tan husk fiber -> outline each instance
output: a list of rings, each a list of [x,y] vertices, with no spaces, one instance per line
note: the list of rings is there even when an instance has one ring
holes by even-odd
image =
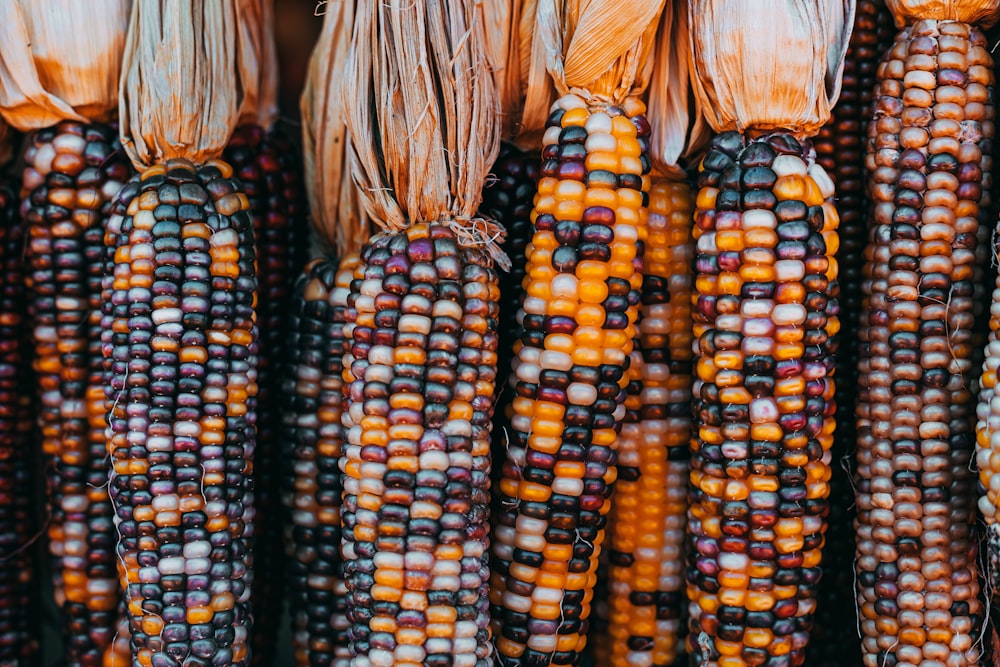
[[[529,0],[523,9],[521,24],[522,74],[526,81],[526,98],[524,106],[522,134],[542,132],[552,104],[556,97],[572,92],[586,98],[620,105],[629,95],[643,93],[648,83],[651,63],[649,57],[665,0]]]
[[[63,120],[86,122],[106,122],[116,114],[121,56],[127,29],[131,0],[0,0],[0,105],[0,113],[9,124],[23,132],[51,126]]]
[[[354,2],[341,1],[326,3],[321,34],[312,54],[300,104],[306,185],[313,225],[322,240],[339,258],[357,251],[368,238],[368,220],[358,198],[357,188],[352,180],[344,117],[344,96],[340,90],[354,19]]]
[[[484,17],[487,23],[484,33],[486,41],[486,54],[494,79],[500,102],[501,120],[501,138],[509,140],[515,136],[520,123],[524,95],[522,89],[519,46],[520,42],[518,29],[521,18],[522,2],[518,0],[484,0]]]
[[[207,3],[170,0],[135,0],[125,50],[120,88],[120,117],[122,144],[138,170],[168,159],[182,157],[198,163],[220,156],[237,124],[243,95],[257,76],[255,60],[249,63],[253,50],[243,46],[247,29],[238,23],[246,18],[238,0],[213,0]]]
[[[241,80],[249,84],[244,91],[239,120],[239,124],[255,124],[266,129],[271,127],[278,117],[278,76],[277,47],[274,31],[274,0],[239,0],[241,9],[240,27],[242,31],[241,48],[250,50],[240,59],[240,65],[248,69],[241,76]]]
[[[502,263],[506,260],[497,245],[502,229],[493,222],[476,217],[484,181],[499,150],[499,111],[497,94],[485,53],[483,6],[476,0],[423,1],[384,0],[360,2],[344,76],[345,114],[353,157],[352,172],[364,207],[371,219],[382,228],[396,233],[415,223],[449,223],[464,243],[482,245]]]
[[[651,136],[650,154],[655,170],[663,175],[682,177],[683,172],[677,161],[683,156],[689,156],[701,149],[711,136],[711,130],[697,106],[693,104],[693,92],[690,85],[687,43],[689,38],[688,0],[671,0],[663,12],[652,59],[653,67],[649,85],[649,100],[647,118],[656,131]]]
[[[1000,9],[1000,0],[886,0],[886,5],[893,14],[897,27],[901,28],[907,24],[922,19],[950,20],[974,24],[984,28],[996,23]]]
[[[692,79],[701,111],[716,132],[731,130],[764,132],[785,129],[800,136],[813,136],[829,118],[832,107],[839,96],[844,57],[854,21],[855,0],[690,0],[689,9]]]

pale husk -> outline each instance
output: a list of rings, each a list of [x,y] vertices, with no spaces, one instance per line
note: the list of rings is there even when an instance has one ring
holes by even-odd
[[[352,180],[344,117],[344,97],[341,87],[354,17],[354,1],[328,2],[324,7],[323,29],[312,54],[301,100],[303,150],[307,192],[314,227],[322,240],[340,257],[358,251],[369,235],[367,217],[359,202],[357,188]]]
[[[694,104],[694,95],[691,87],[688,57],[689,26],[687,0],[672,0],[663,12],[652,59],[653,65],[649,87],[649,102],[647,116],[654,131],[651,138],[650,154],[655,170],[665,176],[681,177],[684,173],[678,162],[682,156],[688,157],[700,150],[710,138],[711,130],[698,106]]]
[[[106,122],[113,118],[117,110],[118,84],[131,0],[0,0],[0,113],[9,124],[23,132],[51,126],[63,120],[86,122]]]
[[[353,155],[352,174],[359,187],[362,204],[373,222],[390,232],[402,231],[414,223],[449,223],[465,243],[482,245],[503,263],[497,244],[501,231],[497,224],[476,217],[481,198],[481,189],[499,149],[498,96],[488,66],[482,2],[464,0],[413,2],[409,0],[365,0],[359,4],[344,77],[345,113]]]
[[[1000,0],[886,0],[886,5],[893,14],[897,27],[902,27],[917,20],[928,19],[958,21],[985,27],[993,25],[997,20],[1000,13]]]
[[[762,132],[785,130],[804,137],[814,135],[827,121],[840,92],[844,58],[854,20],[855,0],[689,0],[690,39],[692,78],[700,110],[716,132],[731,130]]]
[[[649,56],[652,50],[664,0],[632,0],[626,3],[619,0],[530,0],[524,5],[521,24],[522,74],[526,82],[522,134],[531,135],[542,131],[555,96],[573,92],[589,100],[620,104],[630,95],[642,94],[648,84],[651,64]],[[528,13],[533,8],[533,21]]]
[[[122,144],[138,170],[164,160],[181,157],[200,163],[219,156],[237,125],[244,91],[254,87],[255,63],[247,62],[253,50],[245,47],[245,28],[239,24],[244,12],[238,0],[214,0],[210,2],[181,2],[173,0],[135,0],[123,61],[119,104]]]
[[[241,9],[239,22],[241,31],[241,46],[245,52],[239,62],[244,69],[240,78],[249,85],[244,91],[240,112],[239,124],[255,124],[269,129],[278,118],[278,90],[279,84],[276,40],[274,33],[274,0],[239,0]]]
[[[521,18],[522,4],[520,0],[484,0],[484,17],[487,23],[484,33],[486,41],[486,55],[494,78],[495,86],[499,96],[501,117],[501,135],[503,139],[509,140],[515,136],[519,128],[524,97],[522,89],[519,26]]]

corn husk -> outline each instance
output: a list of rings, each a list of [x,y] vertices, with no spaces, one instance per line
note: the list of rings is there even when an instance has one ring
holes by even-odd
[[[588,100],[602,100],[611,104],[621,104],[629,95],[643,94],[648,83],[652,64],[649,57],[665,0],[635,0],[625,3],[615,0],[528,0],[523,7],[520,27],[522,76],[525,82],[525,99],[520,143],[541,132],[556,97],[572,92]]]
[[[23,132],[51,126],[65,120],[84,122],[107,122],[116,114],[121,56],[127,29],[131,0],[1,0],[0,5],[0,98],[0,113],[9,124]]]
[[[682,177],[684,171],[677,165],[681,157],[689,157],[702,148],[711,137],[711,130],[699,108],[694,103],[694,96],[690,81],[689,54],[687,46],[689,37],[688,0],[672,0],[662,15],[652,59],[654,63],[649,86],[649,102],[647,116],[651,124],[657,130],[651,137],[650,154],[655,170],[665,176]]]
[[[340,92],[354,17],[354,2],[328,2],[324,8],[323,29],[312,54],[300,104],[306,185],[313,225],[322,241],[332,249],[339,258],[357,252],[368,237],[368,221],[352,179],[344,118],[344,97]]]
[[[485,0],[483,13],[487,23],[484,36],[486,40],[486,55],[500,101],[501,123],[501,137],[508,140],[515,136],[519,128],[524,97],[522,89],[519,46],[520,42],[518,28],[520,23],[522,4],[519,0]]]
[[[785,130],[800,136],[812,136],[825,124],[839,95],[845,54],[854,22],[855,0],[690,0],[689,9],[692,78],[700,111],[716,132],[732,130],[762,132]]]
[[[274,0],[240,0],[243,14],[239,24],[242,31],[240,43],[245,52],[239,63],[246,69],[240,79],[250,84],[244,91],[240,113],[239,124],[255,124],[263,128],[270,128],[278,117],[279,66],[277,60],[277,46],[274,33]]]
[[[499,151],[499,104],[494,82],[488,70],[483,5],[476,0],[416,3],[400,0],[360,3],[344,78],[345,112],[352,153],[352,174],[360,190],[361,203],[372,221],[387,231],[397,232],[417,223],[449,223],[464,243],[484,246],[502,266],[506,260],[497,244],[502,231],[497,224],[477,217],[482,186]]]
[[[886,0],[886,5],[892,13],[897,26],[901,28],[910,23],[923,19],[958,21],[977,25],[983,28],[993,25],[997,20],[1000,13],[1000,0]]]
[[[120,116],[122,144],[136,168],[141,170],[155,163],[181,157],[200,163],[219,156],[237,125],[245,91],[256,86],[256,60],[248,61],[253,50],[245,47],[245,36],[250,28],[240,23],[248,18],[240,0],[215,0],[203,3],[168,0],[135,0],[126,42],[120,87]]]

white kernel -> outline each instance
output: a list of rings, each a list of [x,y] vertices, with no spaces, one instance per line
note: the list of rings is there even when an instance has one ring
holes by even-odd
[[[168,575],[180,574],[184,573],[184,569],[185,559],[182,557],[174,557],[161,558],[158,562],[157,568],[161,574]]]
[[[779,155],[772,161],[771,168],[778,177],[791,176],[798,176],[802,177],[806,176],[808,172],[806,163],[800,157],[792,155]]]

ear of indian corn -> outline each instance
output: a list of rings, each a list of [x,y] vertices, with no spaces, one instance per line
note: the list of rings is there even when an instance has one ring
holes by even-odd
[[[611,640],[607,665],[674,665],[683,647],[679,645],[684,596],[684,552],[689,445],[691,434],[692,329],[691,306],[694,249],[691,233],[695,200],[688,184],[680,180],[654,180],[649,195],[649,212],[636,351],[632,355],[626,401],[627,415],[619,442],[618,479],[612,506],[609,533],[609,632]],[[637,389],[634,400],[629,389],[635,384]]]
[[[853,453],[855,448],[854,414],[857,383],[857,330],[861,306],[861,287],[864,250],[868,235],[866,214],[868,202],[863,175],[865,149],[877,66],[882,53],[880,47],[886,21],[891,28],[892,16],[881,0],[860,0],[857,4],[854,27],[845,60],[841,93],[830,119],[814,140],[817,161],[829,174],[836,186],[837,208],[840,218],[838,264],[842,318],[836,373],[837,428],[832,452],[830,513],[823,560],[824,576],[819,586],[815,627],[810,644],[809,659],[823,665],[840,665],[844,660],[860,661],[856,622],[844,621],[856,616],[855,599],[843,593],[854,587],[854,490],[851,482]]]
[[[695,663],[715,667],[755,664],[802,665],[814,610],[828,503],[832,436],[834,428],[833,339],[838,329],[836,289],[837,214],[831,202],[833,184],[819,165],[811,164],[801,144],[789,134],[777,133],[749,140],[732,130],[715,136],[701,164],[694,234],[697,239],[694,328],[697,355],[693,405],[697,432],[692,444],[689,528],[693,541],[687,574],[691,616],[687,647]]]
[[[35,529],[30,502],[35,493],[34,475],[35,469],[32,390],[30,384],[30,340],[26,309],[27,305],[23,278],[24,226],[18,216],[17,198],[6,185],[0,185],[0,321],[0,664],[23,667],[36,664],[38,652],[37,620],[31,613],[38,581],[30,547]]]
[[[256,518],[254,559],[256,571],[251,599],[256,629],[251,639],[254,665],[269,665],[273,662],[281,609],[283,574],[278,482],[278,431],[280,418],[277,367],[279,351],[285,342],[290,287],[304,259],[307,236],[307,208],[298,151],[276,127],[267,130],[255,125],[238,126],[222,157],[231,165],[249,200],[254,221],[258,279],[257,321],[259,330],[258,373],[258,412],[254,491]]]
[[[527,251],[528,267],[519,319],[524,332],[515,348],[511,436],[499,486],[500,508],[494,534],[492,599],[497,648],[503,665],[575,665],[584,646],[598,556],[603,541],[608,502],[616,477],[615,446],[624,412],[624,391],[638,310],[650,164],[647,155],[649,127],[640,101],[630,97],[625,107],[609,106],[592,112],[579,96],[568,94],[553,105],[544,139],[541,172],[533,213],[533,236]]]
[[[112,199],[131,171],[117,149],[114,128],[66,121],[31,135],[25,147],[21,214],[27,226],[26,279],[34,346],[34,368],[40,402],[38,416],[48,488],[48,533],[56,600],[62,614],[67,664],[97,667],[111,643],[117,623],[120,593],[117,582],[113,512],[107,492],[107,455],[104,437],[104,383],[100,344],[100,283],[104,268],[103,234]]]
[[[489,508],[490,432],[496,376],[498,279],[486,252],[460,246],[453,231],[443,225],[415,224],[404,233],[378,235],[362,250],[362,261],[351,284],[345,333],[349,349],[344,361],[348,403],[344,421],[349,438],[340,466],[344,474],[343,509],[345,573],[348,579],[349,640],[358,665],[388,666],[393,665],[489,665],[490,655],[487,597],[487,544]]]
[[[110,299],[106,302],[104,354],[109,363],[108,447],[111,458],[110,492],[118,518],[118,549],[130,622],[133,666],[150,667],[173,665],[248,665],[249,599],[253,576],[252,552],[254,505],[252,473],[257,375],[256,287],[253,222],[248,201],[228,164],[214,159],[199,167],[176,158],[148,168],[122,188],[119,207],[125,213],[112,219],[107,241],[114,244]]]
[[[864,287],[865,315],[860,332],[857,475],[857,583],[864,664],[978,664],[980,628],[983,612],[978,593],[970,460],[973,441],[971,399],[973,305],[977,236],[982,208],[984,167],[988,169],[993,130],[993,64],[982,31],[959,21],[915,20],[901,32],[879,66],[866,163],[868,186],[873,202]]]
[[[295,287],[285,346],[281,391],[283,427],[281,458],[286,478],[290,479],[282,498],[291,518],[285,527],[296,665],[346,667],[351,662],[347,636],[346,593],[340,549],[342,536],[340,511],[342,487],[339,466],[345,437],[342,429],[344,331],[348,292],[353,273],[361,258],[350,254],[338,264],[324,259],[311,262]]]

